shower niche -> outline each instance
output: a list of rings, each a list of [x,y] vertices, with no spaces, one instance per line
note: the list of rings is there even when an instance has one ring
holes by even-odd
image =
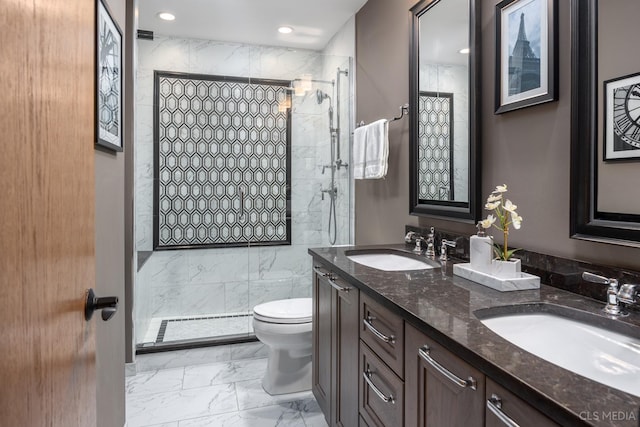
[[[229,247],[291,244],[291,102],[290,81],[154,71],[154,250]]]

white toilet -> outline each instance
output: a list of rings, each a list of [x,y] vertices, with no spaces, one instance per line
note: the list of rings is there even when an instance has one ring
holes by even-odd
[[[293,299],[278,300],[256,305],[253,310],[253,326],[256,337],[269,348],[267,371],[262,382],[264,390],[271,395],[275,395],[303,391],[311,389],[312,322],[312,298],[297,298]]]

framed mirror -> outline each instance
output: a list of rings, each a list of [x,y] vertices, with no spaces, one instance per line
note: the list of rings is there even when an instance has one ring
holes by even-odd
[[[640,247],[640,199],[637,187],[640,180],[640,72],[640,58],[636,54],[640,28],[635,21],[640,12],[640,3],[636,0],[618,0],[614,2],[599,0],[572,0],[572,71],[571,156],[571,238]]]
[[[479,169],[479,98],[480,94],[479,57],[479,10],[480,0],[422,0],[411,9],[412,28],[410,64],[410,214],[437,217],[475,223],[478,219],[480,178]]]

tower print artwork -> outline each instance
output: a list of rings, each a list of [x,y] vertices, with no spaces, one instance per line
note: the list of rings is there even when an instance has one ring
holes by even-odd
[[[557,43],[555,35],[557,31],[557,0],[504,0],[496,5],[496,88],[495,97],[496,114],[557,100]]]
[[[537,55],[533,49],[530,42],[527,37],[525,26],[525,13],[521,12],[516,41],[509,59],[509,95],[513,95],[535,89],[540,88],[540,69],[539,46],[539,34],[538,32]],[[517,14],[513,14],[509,19],[515,19]]]

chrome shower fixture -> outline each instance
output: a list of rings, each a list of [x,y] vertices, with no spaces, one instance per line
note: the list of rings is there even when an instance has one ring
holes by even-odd
[[[322,104],[325,99],[329,99],[330,103],[331,101],[331,97],[326,93],[319,89],[318,88],[316,92],[317,102],[318,104]]]

